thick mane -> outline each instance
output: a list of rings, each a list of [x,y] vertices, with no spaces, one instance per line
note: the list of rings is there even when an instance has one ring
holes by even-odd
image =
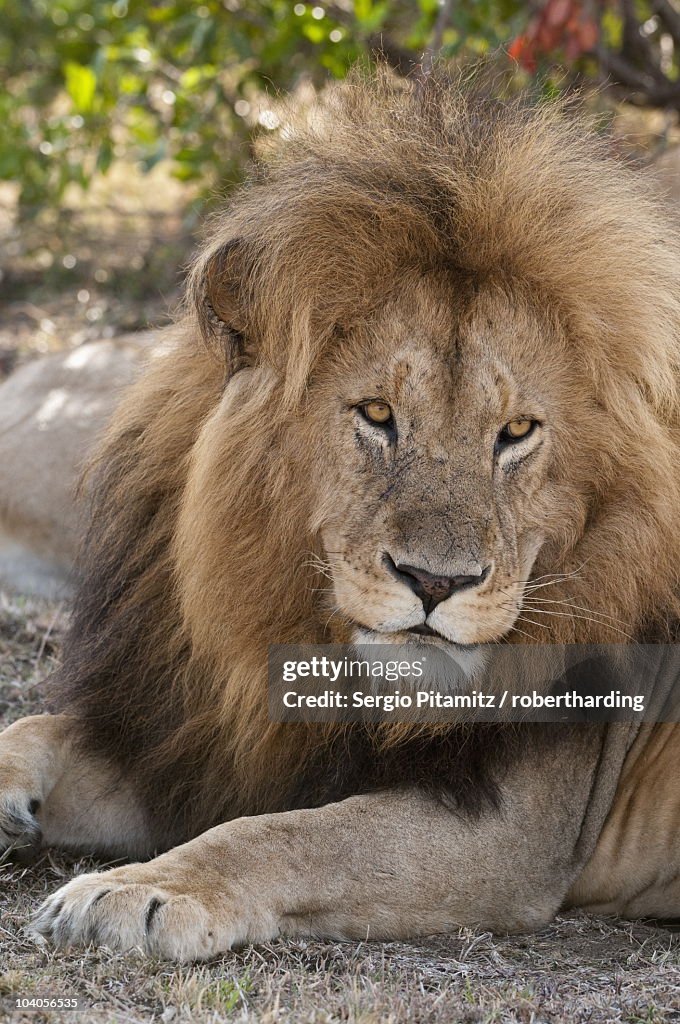
[[[266,661],[269,643],[327,639],[328,609],[321,614],[314,599],[318,542],[309,515],[317,452],[297,430],[295,412],[304,405],[306,383],[328,347],[342,345],[343,333],[381,304],[409,268],[462,272],[474,281],[496,277],[508,291],[530,288],[565,326],[599,407],[606,409],[611,429],[592,457],[593,501],[580,532],[551,547],[535,572],[572,574],[555,596],[569,597],[575,612],[548,620],[555,641],[621,639],[576,610],[594,608],[633,635],[666,636],[678,616],[680,472],[677,448],[680,335],[680,248],[666,218],[634,177],[607,157],[601,141],[556,104],[536,107],[487,101],[468,86],[448,86],[433,80],[421,92],[381,74],[368,83],[356,78],[335,92],[307,124],[292,123],[258,175],[209,226],[207,243],[191,268],[185,313],[172,333],[168,354],[158,359],[120,408],[90,476],[91,526],[81,561],[82,583],[56,689],[58,705],[86,720],[85,741],[141,780],[163,826],[158,836],[173,839],[226,817],[322,800],[399,778],[404,783],[446,773],[457,799],[454,764],[465,763],[465,778],[482,782],[491,749],[498,758],[511,747],[489,731],[409,736],[273,725],[267,720]]]

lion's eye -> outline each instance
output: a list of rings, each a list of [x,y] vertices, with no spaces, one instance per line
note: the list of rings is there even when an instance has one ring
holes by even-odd
[[[386,425],[392,420],[392,411],[390,406],[386,403],[378,401],[372,401],[359,407],[361,412],[369,422],[381,425]]]
[[[537,426],[537,421],[526,418],[520,418],[509,421],[499,434],[499,441],[504,444],[513,443],[527,438]]]

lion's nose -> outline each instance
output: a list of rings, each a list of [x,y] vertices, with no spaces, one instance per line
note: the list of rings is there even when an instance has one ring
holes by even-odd
[[[487,566],[478,574],[455,575],[451,576],[434,574],[422,568],[404,563],[395,564],[388,554],[387,559],[396,574],[422,601],[427,616],[438,604],[445,600],[454,593],[470,587],[479,585],[488,577],[491,567]]]

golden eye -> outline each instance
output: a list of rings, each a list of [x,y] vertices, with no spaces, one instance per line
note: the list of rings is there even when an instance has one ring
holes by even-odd
[[[509,440],[518,440],[524,438],[531,432],[537,421],[529,419],[515,419],[507,423],[503,432]]]
[[[362,406],[361,408],[366,418],[373,423],[384,425],[392,418],[392,411],[390,406],[386,403],[379,401],[373,401]]]

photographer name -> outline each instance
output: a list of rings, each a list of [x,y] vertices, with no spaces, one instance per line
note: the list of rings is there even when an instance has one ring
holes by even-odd
[[[619,690],[596,694],[583,694],[573,690],[560,694],[541,693],[535,690],[529,693],[512,693],[506,690],[499,694],[485,693],[478,689],[467,693],[444,693],[434,690],[405,693],[398,691],[379,693],[356,690],[349,693],[330,689],[313,694],[292,690],[285,691],[282,696],[283,706],[288,709],[376,709],[388,712],[400,709],[449,709],[453,710],[482,709],[510,709],[514,710],[543,709],[568,710],[627,709],[640,713],[644,712],[644,696],[623,693]]]

